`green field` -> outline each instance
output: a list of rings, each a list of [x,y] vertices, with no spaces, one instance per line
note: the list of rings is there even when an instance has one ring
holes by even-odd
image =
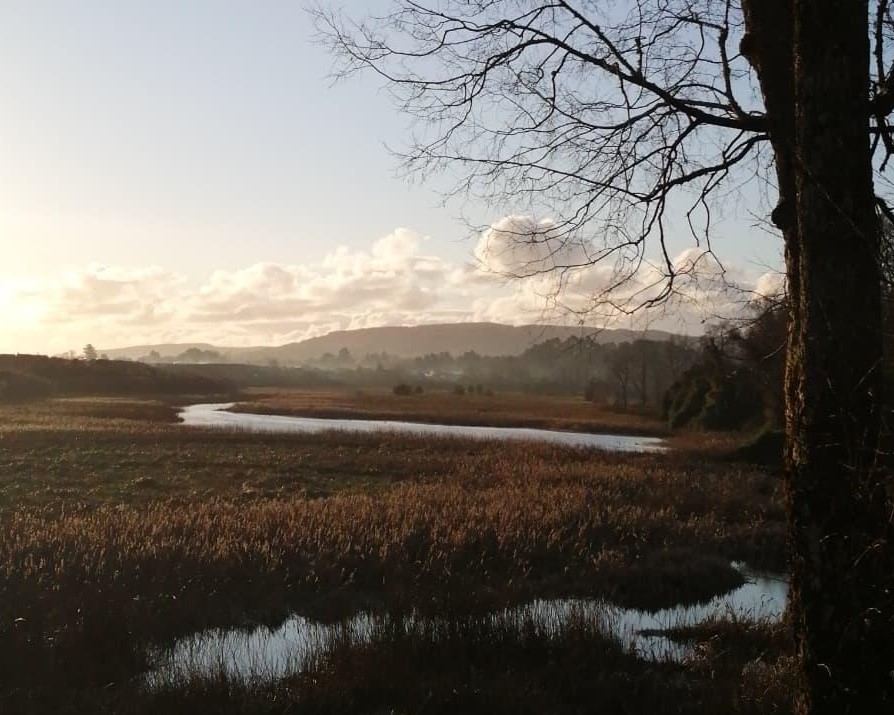
[[[778,478],[747,465],[707,458],[705,449],[656,455],[621,455],[546,445],[382,435],[256,435],[179,427],[172,403],[133,398],[66,398],[0,407],[0,712],[760,712],[787,709],[788,647],[780,626],[718,622],[675,637],[701,642],[699,656],[685,663],[647,663],[626,652],[593,623],[579,622],[555,635],[494,622],[485,627],[472,617],[538,597],[603,597],[624,605],[652,608],[702,600],[739,584],[731,559],[774,570],[784,569],[784,519]],[[452,626],[411,631],[383,625],[371,643],[345,637],[305,673],[266,685],[200,678],[160,691],[146,691],[138,677],[148,668],[147,648],[213,626],[276,624],[292,612],[334,622],[360,611],[397,616],[411,612]],[[613,416],[592,414],[592,406],[570,408],[550,399],[499,397],[492,414],[556,418],[580,426],[584,407],[592,424],[610,424]],[[251,395],[248,400],[300,411],[323,400],[320,393]],[[323,409],[354,409],[365,397],[330,394]],[[370,401],[372,412],[392,400],[381,394]],[[457,419],[473,402],[448,410]]]

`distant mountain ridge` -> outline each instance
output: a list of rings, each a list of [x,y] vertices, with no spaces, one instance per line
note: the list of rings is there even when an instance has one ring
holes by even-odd
[[[336,354],[345,347],[357,359],[367,354],[384,352],[397,357],[408,358],[434,353],[449,352],[456,356],[472,351],[484,356],[518,355],[534,345],[554,338],[587,337],[599,343],[619,343],[639,339],[663,341],[682,336],[662,330],[596,329],[581,327],[534,325],[514,326],[495,323],[449,323],[412,326],[393,326],[337,331],[318,337],[279,346],[225,347],[202,343],[173,343],[133,346],[99,351],[113,358],[141,359],[155,351],[163,358],[173,358],[190,349],[218,352],[226,361],[263,364],[275,361],[283,365],[298,365],[320,358],[326,353]]]

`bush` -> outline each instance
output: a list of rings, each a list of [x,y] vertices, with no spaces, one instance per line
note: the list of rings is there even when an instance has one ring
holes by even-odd
[[[465,395],[466,390],[464,386],[460,384],[457,384],[454,388],[454,394],[461,396]]]
[[[760,419],[763,413],[763,407],[759,386],[755,384],[747,372],[739,370],[725,375],[701,365],[696,365],[685,373],[668,391],[664,400],[664,415],[672,429],[685,426],[717,430],[731,430],[741,428]]]
[[[393,389],[393,394],[401,396],[407,396],[413,394],[413,388],[409,385],[404,383],[400,383],[402,384],[395,385]]]
[[[669,425],[673,429],[690,424],[701,413],[706,396],[711,388],[711,383],[707,376],[701,373],[698,368],[693,368],[688,371],[668,390],[664,400],[664,413]]]

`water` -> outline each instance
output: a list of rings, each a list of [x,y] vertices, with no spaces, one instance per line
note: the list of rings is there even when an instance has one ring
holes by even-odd
[[[727,594],[715,597],[706,603],[673,607],[650,613],[633,609],[609,608],[615,620],[611,630],[623,641],[631,642],[637,653],[643,657],[658,659],[670,658],[679,661],[685,660],[692,652],[692,645],[671,640],[653,632],[673,627],[687,627],[694,626],[714,618],[779,621],[785,611],[788,593],[788,581],[786,576],[753,570],[742,564],[732,564],[744,575],[745,583]]]
[[[539,429],[429,424],[387,420],[328,419],[229,412],[234,403],[198,404],[185,407],[178,415],[186,426],[234,429],[272,433],[316,433],[331,430],[365,433],[382,432],[397,432],[415,435],[433,435],[441,437],[458,437],[488,440],[508,440],[541,441],[570,446],[595,448],[620,452],[652,452],[664,450],[661,438],[618,435],[593,434]]]
[[[362,613],[339,624],[325,624],[294,615],[276,629],[260,627],[250,631],[239,629],[214,629],[180,640],[172,648],[153,653],[154,667],[145,677],[147,687],[173,686],[191,677],[225,675],[242,682],[269,682],[300,672],[326,651],[334,641],[347,637],[354,643],[368,641],[383,622],[383,617]],[[559,633],[573,619],[595,619],[602,631],[615,637],[644,659],[684,661],[693,651],[693,645],[673,641],[661,635],[649,632],[674,627],[696,625],[714,617],[777,621],[785,610],[788,587],[785,577],[753,571],[740,564],[735,564],[747,579],[744,585],[707,603],[671,608],[652,613],[619,607],[603,601],[576,599],[537,600],[531,603],[490,614],[483,618],[497,624],[516,624],[519,628],[533,625],[547,633]],[[422,622],[412,614],[404,620],[404,628],[411,630]]]

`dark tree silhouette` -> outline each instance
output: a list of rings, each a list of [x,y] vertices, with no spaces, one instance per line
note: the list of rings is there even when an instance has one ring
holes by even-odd
[[[791,615],[804,678],[799,710],[813,713],[880,712],[890,707],[894,685],[894,608],[892,602],[891,511],[879,462],[881,328],[878,212],[894,217],[879,189],[891,185],[884,175],[894,144],[888,118],[894,107],[894,66],[889,48],[894,26],[888,0],[632,0],[612,3],[592,0],[395,0],[392,13],[358,23],[322,9],[315,12],[323,35],[341,59],[338,75],[367,69],[380,74],[402,109],[417,120],[417,136],[401,154],[407,170],[423,177],[444,170],[460,178],[453,189],[507,210],[559,216],[556,221],[511,224],[508,231],[530,259],[506,271],[515,276],[555,275],[558,291],[595,262],[610,266],[611,276],[579,311],[629,312],[673,298],[697,260],[677,266],[665,247],[665,219],[682,205],[697,246],[710,253],[711,211],[717,201],[749,180],[763,180],[779,198],[770,218],[782,235],[790,300],[786,379],[786,477],[791,529]],[[648,254],[661,257],[645,283],[637,276]]]

